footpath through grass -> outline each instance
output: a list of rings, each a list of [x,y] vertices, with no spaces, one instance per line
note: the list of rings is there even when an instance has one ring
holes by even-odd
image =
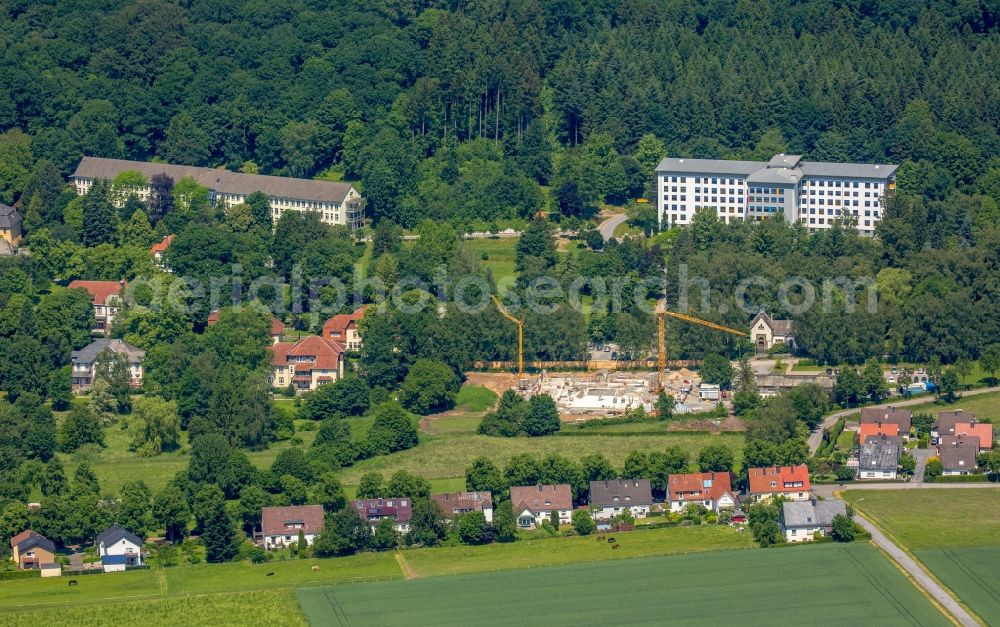
[[[49,627],[76,627],[80,625],[118,627],[164,627],[186,627],[192,625],[254,625],[267,626],[278,625],[295,627],[308,625],[292,589],[208,595],[180,598],[161,599],[103,604],[98,608],[91,606],[64,607],[23,611],[3,615],[3,624],[12,627],[45,625]]]
[[[769,550],[731,551],[623,560],[593,564],[584,564],[299,590],[298,595],[303,610],[312,626],[367,625],[522,625],[528,619],[547,625],[613,624],[756,625],[949,625],[948,621],[876,550],[867,544],[824,545]]]
[[[990,624],[1000,621],[1000,516],[1000,491],[993,489],[941,489],[879,491],[851,490],[844,493],[845,498],[888,533],[919,560],[973,612]]]

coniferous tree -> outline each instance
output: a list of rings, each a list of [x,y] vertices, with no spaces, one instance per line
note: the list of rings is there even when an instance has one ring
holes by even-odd
[[[117,213],[112,205],[109,182],[97,179],[85,196],[83,202],[83,230],[80,238],[85,246],[95,246],[99,244],[115,242],[117,230]]]

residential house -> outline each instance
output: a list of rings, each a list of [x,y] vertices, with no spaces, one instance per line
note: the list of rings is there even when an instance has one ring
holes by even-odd
[[[323,223],[334,225],[346,225],[354,229],[361,226],[365,201],[350,183],[346,183],[232,172],[223,168],[211,168],[172,164],[135,161],[84,156],[70,179],[78,195],[86,194],[96,180],[111,181],[122,172],[131,171],[140,172],[146,179],[148,184],[130,191],[145,202],[149,199],[152,191],[148,183],[155,175],[165,175],[177,182],[184,178],[191,178],[209,190],[209,201],[214,205],[230,206],[245,203],[247,196],[259,191],[267,196],[273,221],[277,221],[285,211],[315,212]]]
[[[272,371],[270,385],[275,388],[284,388],[291,384],[298,393],[314,390],[321,384],[335,382],[344,376],[344,368],[345,352],[342,346],[336,342],[317,336],[306,336],[294,343],[278,342],[272,346]]]
[[[629,510],[634,518],[638,519],[647,517],[652,506],[652,494],[650,481],[646,479],[613,479],[611,480],[591,481],[589,496],[592,510],[596,508],[595,518],[607,520],[619,515],[625,510]]]
[[[117,559],[108,560],[110,565],[117,565],[118,558],[124,558],[125,566],[135,566],[142,565],[142,558],[143,540],[131,532],[113,524],[95,539],[102,565],[105,557],[113,557]]]
[[[72,387],[76,390],[85,390],[91,387],[93,383],[99,358],[106,351],[124,355],[128,363],[131,387],[138,387],[142,385],[144,372],[143,367],[144,351],[127,343],[120,339],[98,338],[80,350],[71,352],[71,377]]]
[[[903,448],[901,439],[897,436],[883,435],[875,435],[867,438],[860,447],[859,456],[858,479],[896,479],[898,474],[899,459]]]
[[[491,491],[473,491],[471,492],[459,492],[435,494],[431,495],[431,499],[439,504],[448,518],[455,518],[463,514],[471,512],[482,512],[487,522],[493,522],[493,503]]]
[[[22,237],[22,233],[23,219],[19,211],[14,207],[0,203],[0,240],[7,242],[12,247],[16,247],[19,243]]]
[[[307,545],[312,544],[322,531],[324,522],[324,511],[322,505],[302,505],[300,506],[270,507],[263,507],[261,514],[261,532],[257,539],[258,543],[267,550],[283,548],[293,542],[298,542],[300,531],[303,535]]]
[[[750,336],[756,347],[758,353],[765,353],[776,344],[784,344],[790,352],[794,347],[794,328],[793,321],[789,320],[772,319],[765,311],[761,310],[750,323]]]
[[[756,502],[767,500],[777,496],[782,496],[789,500],[796,501],[804,501],[810,498],[810,484],[808,467],[804,464],[793,466],[777,466],[765,468],[749,468],[748,473],[748,491],[752,499]]]
[[[979,438],[943,435],[940,439],[938,447],[938,455],[942,465],[944,475],[968,475],[977,473],[977,455],[979,451]]]
[[[681,512],[690,504],[696,504],[716,512],[725,508],[734,508],[739,505],[739,501],[731,486],[731,472],[702,472],[700,473],[670,474],[668,478],[667,497],[671,512]]]
[[[367,310],[368,305],[363,305],[350,314],[339,314],[332,317],[323,324],[322,337],[332,340],[344,346],[347,350],[354,351],[360,350],[362,346],[362,338],[358,330],[358,323],[364,316]]]
[[[39,569],[44,565],[55,563],[55,544],[45,536],[28,529],[14,536],[10,540],[12,555],[12,560],[20,570]]]
[[[967,437],[979,440],[979,450],[991,450],[993,442],[993,432],[991,423],[977,422],[974,417],[971,421],[965,422],[956,422],[954,428],[954,435],[957,437]]]
[[[552,485],[512,486],[510,490],[513,509],[518,519],[519,526],[523,528],[532,528],[542,525],[544,521],[551,520],[552,513],[556,512],[560,525],[570,523],[573,509],[572,488],[567,484]]]
[[[100,281],[74,280],[67,285],[68,289],[75,289],[80,288],[84,289],[91,295],[95,320],[92,334],[108,336],[115,317],[122,305],[121,291],[126,287],[125,281]]]
[[[280,342],[282,338],[282,334],[284,330],[285,326],[280,320],[272,316],[270,334],[272,338],[272,344],[276,344]],[[207,326],[211,327],[217,323],[221,313],[217,310],[213,310],[209,315],[207,321]]]
[[[937,419],[932,426],[931,433],[932,439],[936,442],[941,437],[947,435],[955,435],[955,425],[960,422],[970,423],[976,421],[976,414],[973,412],[967,412],[960,409],[946,412],[938,412]]]
[[[862,444],[869,438],[876,436],[885,436],[898,437],[900,434],[900,425],[895,423],[869,422],[860,424],[859,429],[859,443]]]
[[[407,497],[375,498],[353,500],[351,504],[368,524],[373,532],[382,519],[393,519],[395,530],[399,533],[407,533],[412,519],[412,500]]]
[[[874,423],[891,424],[896,424],[898,427],[898,434],[903,437],[904,441],[908,438],[911,430],[912,422],[912,412],[908,410],[895,407],[867,407],[861,409],[860,418],[860,424],[870,424]]]
[[[834,516],[847,514],[846,505],[842,500],[819,501],[815,499],[797,502],[786,502],[782,503],[781,520],[781,526],[787,542],[795,542],[812,541],[816,535],[827,535],[831,532]]]
[[[163,240],[152,245],[150,249],[150,253],[154,259],[154,261],[158,268],[170,272],[164,261],[164,254],[169,247],[174,237],[174,234],[169,234],[163,238]]]

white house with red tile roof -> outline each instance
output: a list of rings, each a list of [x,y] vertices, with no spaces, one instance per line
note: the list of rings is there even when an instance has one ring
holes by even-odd
[[[754,501],[768,500],[777,496],[782,496],[789,500],[796,501],[809,500],[811,490],[808,467],[804,464],[794,466],[777,466],[765,468],[749,468],[748,473],[748,492]]]
[[[169,247],[174,237],[173,233],[163,237],[163,240],[152,245],[150,249],[150,253],[154,259],[155,264],[161,269],[169,272],[169,267],[168,269],[163,260],[164,254]]]
[[[557,513],[561,525],[571,522],[571,515],[573,510],[572,495],[572,488],[567,484],[551,485],[511,486],[510,491],[514,512],[517,517],[519,526],[523,528],[531,528],[542,525],[544,521],[549,520],[553,511]]]
[[[311,545],[322,531],[324,522],[324,511],[321,505],[302,505],[300,506],[268,507],[262,508],[261,517],[261,532],[257,539],[259,545],[268,550],[284,548],[293,542],[297,542],[300,531],[303,533],[306,543]]]
[[[362,338],[358,330],[358,323],[364,316],[367,310],[368,305],[363,305],[350,314],[339,314],[332,317],[323,324],[322,337],[338,342],[348,350],[360,350],[362,346]]]
[[[668,481],[667,495],[671,512],[682,512],[690,504],[696,504],[716,512],[724,508],[734,508],[740,503],[731,486],[731,472],[700,472],[702,473],[669,474]]]
[[[67,289],[84,289],[91,295],[94,312],[95,324],[91,332],[95,335],[108,335],[115,316],[122,305],[121,291],[126,287],[126,281],[103,281],[73,280],[68,284]]]
[[[272,346],[272,363],[271,386],[275,388],[284,388],[291,384],[297,392],[313,391],[320,385],[337,381],[344,376],[344,348],[338,343],[319,336],[306,336],[294,343],[278,342]]]

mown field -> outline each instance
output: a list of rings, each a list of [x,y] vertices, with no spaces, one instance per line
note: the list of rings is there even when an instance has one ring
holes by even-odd
[[[188,597],[102,604],[98,607],[90,606],[63,607],[4,614],[2,618],[3,624],[9,627],[46,625],[50,627],[76,627],[82,625],[101,627],[157,626],[184,627],[191,625],[215,625],[219,626],[256,625],[265,626],[278,625],[294,627],[308,625],[293,590],[288,590],[206,595]]]
[[[905,408],[916,413],[927,413],[935,415],[940,411],[952,411],[956,409],[976,413],[978,418],[989,418],[1000,421],[1000,392],[992,392],[958,399],[954,404],[942,404],[934,403],[932,397],[929,402]]]
[[[424,577],[473,573],[516,568],[529,568],[660,555],[732,549],[748,549],[757,547],[748,533],[740,533],[729,526],[708,525],[699,527],[674,527],[612,534],[620,548],[614,550],[608,542],[596,540],[596,536],[574,537],[560,539],[527,540],[509,544],[494,544],[482,546],[463,546],[408,550],[401,553],[411,576]]]
[[[981,488],[977,489],[936,489],[883,491],[848,490],[844,497],[907,549],[972,611],[990,625],[1000,621],[1000,535],[1000,490]]]
[[[186,598],[196,595],[275,589],[402,577],[402,571],[391,553],[366,553],[344,558],[277,561],[254,566],[246,562],[220,564],[206,564],[83,576],[76,578],[79,585],[68,587],[68,577],[27,579],[0,582],[0,624],[6,624],[6,611],[21,611],[42,607],[64,608],[96,603],[121,602],[154,599]],[[311,570],[314,565],[320,568],[316,571]]]
[[[522,625],[528,620],[551,626],[588,624],[781,625],[948,625],[948,621],[875,549],[866,544],[842,545],[829,544],[773,550],[728,551],[551,567],[298,590],[301,606],[312,626],[367,625]]]

